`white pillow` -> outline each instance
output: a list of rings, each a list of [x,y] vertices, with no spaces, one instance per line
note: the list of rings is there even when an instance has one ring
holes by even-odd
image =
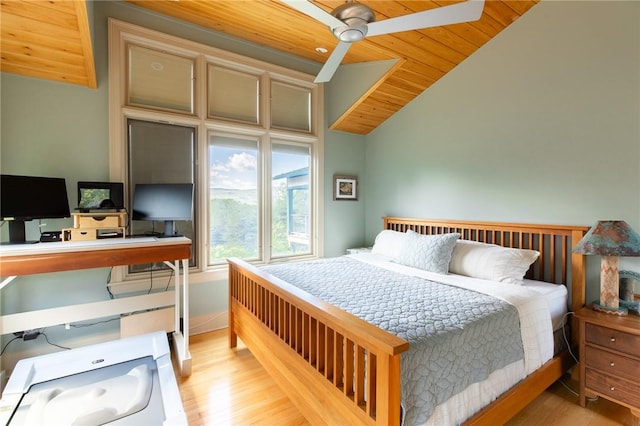
[[[434,235],[423,235],[408,229],[406,236],[406,241],[397,260],[401,264],[441,274],[447,274],[452,253],[455,243],[460,237],[460,233],[454,233]]]
[[[482,279],[519,285],[523,285],[523,278],[530,266],[540,256],[538,251],[525,249],[507,248],[496,245],[464,240],[458,240],[454,247],[449,268],[451,273]]]
[[[390,230],[383,230],[376,236],[371,253],[387,256],[396,260],[400,255],[401,251],[406,239],[406,234],[402,232]]]

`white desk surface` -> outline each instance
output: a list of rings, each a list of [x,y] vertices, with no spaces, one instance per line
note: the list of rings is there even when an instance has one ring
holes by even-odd
[[[117,249],[176,244],[191,244],[191,239],[184,237],[169,237],[165,238],[153,237],[133,237],[131,238],[121,238],[103,239],[88,241],[44,242],[40,242],[28,244],[18,244],[0,245],[0,257],[25,255],[84,251]]]
[[[163,260],[176,260],[174,267],[176,289],[173,304],[176,308],[175,325],[173,338],[181,375],[191,374],[191,357],[188,347],[188,334],[182,335],[180,328],[180,307],[182,301],[183,328],[188,331],[189,306],[188,283],[188,259],[191,248],[191,239],[184,237],[135,237],[122,239],[104,239],[89,241],[50,242],[42,243],[7,245],[0,246],[0,275],[6,277],[0,284],[0,290],[19,275],[25,275],[108,266],[126,265],[136,261]],[[4,334],[16,331],[74,322],[82,320],[136,311],[150,308],[146,304],[140,308],[140,298],[155,298],[157,294],[147,295],[40,310],[9,315],[0,316],[0,330]],[[129,307],[127,303],[133,303],[138,305]],[[180,281],[180,269],[184,270]],[[155,299],[150,302],[156,307]]]

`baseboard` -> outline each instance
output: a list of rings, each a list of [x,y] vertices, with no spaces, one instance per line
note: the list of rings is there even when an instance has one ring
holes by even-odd
[[[228,327],[228,311],[223,311],[203,315],[196,317],[190,317],[189,322],[189,335],[194,335],[221,329]]]
[[[164,330],[168,333],[175,331],[175,307],[167,308],[129,315],[120,317],[120,337],[122,338],[144,334],[160,330]]]

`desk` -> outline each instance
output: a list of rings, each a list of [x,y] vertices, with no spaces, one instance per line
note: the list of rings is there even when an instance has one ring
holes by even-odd
[[[189,375],[191,371],[191,357],[188,347],[189,308],[188,285],[188,264],[191,252],[191,241],[184,237],[162,238],[145,237],[126,239],[107,239],[91,241],[42,243],[0,246],[0,276],[5,277],[0,284],[0,290],[18,276],[24,275],[156,262],[162,261],[175,272],[175,291],[138,296],[128,297],[98,302],[0,316],[0,334],[4,335],[9,333],[129,312],[173,305],[175,309],[175,325],[173,335],[174,347],[181,375]],[[180,314],[182,310],[182,325],[185,335],[180,332]],[[180,273],[180,265],[183,269],[182,277]]]

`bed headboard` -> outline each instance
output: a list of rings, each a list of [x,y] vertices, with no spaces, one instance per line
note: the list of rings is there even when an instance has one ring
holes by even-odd
[[[506,247],[539,250],[540,256],[528,271],[526,277],[532,279],[566,285],[571,298],[570,307],[573,312],[585,305],[585,282],[586,278],[585,259],[583,255],[572,253],[572,249],[588,230],[587,226],[529,224],[494,222],[479,222],[448,220],[383,217],[383,229],[405,232],[410,229],[418,233],[428,235],[448,233],[460,233],[462,239],[495,244]]]

